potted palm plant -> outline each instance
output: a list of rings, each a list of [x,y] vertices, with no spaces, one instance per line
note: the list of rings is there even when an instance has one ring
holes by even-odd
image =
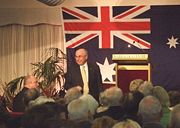
[[[51,97],[57,94],[57,92],[61,91],[61,93],[64,89],[63,90],[64,78],[64,66],[66,63],[66,56],[60,49],[56,48],[51,48],[48,50],[52,53],[50,57],[49,57],[43,62],[30,63],[34,66],[34,75],[38,78],[40,87],[46,95]]]

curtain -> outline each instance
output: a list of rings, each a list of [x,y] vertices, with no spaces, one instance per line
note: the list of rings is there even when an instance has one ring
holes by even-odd
[[[11,80],[20,76],[25,76],[23,75],[31,74],[33,70],[32,71],[33,66],[30,64],[33,63],[38,62],[44,60],[45,60],[49,48],[55,47],[61,49],[64,53],[64,46],[62,34],[62,26],[60,25],[54,25],[42,24],[30,26],[24,25],[12,25],[0,26],[0,45],[1,43],[0,52],[0,79],[3,83],[7,83]]]

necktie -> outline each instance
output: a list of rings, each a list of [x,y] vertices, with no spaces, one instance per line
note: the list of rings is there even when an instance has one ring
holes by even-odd
[[[81,72],[84,85],[83,88],[83,92],[84,94],[88,94],[89,91],[87,77],[85,67],[86,66],[83,66]]]

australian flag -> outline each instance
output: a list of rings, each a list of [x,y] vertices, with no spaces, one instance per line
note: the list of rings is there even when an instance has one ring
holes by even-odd
[[[115,64],[112,60],[112,54],[127,54],[132,53],[136,54],[147,53],[149,56],[152,69],[151,79],[154,85],[162,86],[168,90],[180,90],[180,39],[179,41],[180,33],[180,19],[179,15],[180,11],[180,5],[149,6],[143,5],[141,6],[110,6],[66,7],[62,7],[63,29],[64,29],[65,45],[67,49],[68,61],[68,65],[74,62],[74,52],[76,48],[82,47],[88,49],[89,53],[89,61],[93,62],[99,65],[102,75],[103,83],[111,84],[115,84],[115,77],[116,73],[115,68]]]

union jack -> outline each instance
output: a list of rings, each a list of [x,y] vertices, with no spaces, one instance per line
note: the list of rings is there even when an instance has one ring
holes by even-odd
[[[113,49],[114,45],[113,36],[115,36],[140,49],[149,49],[151,48],[151,44],[143,39],[137,36],[137,34],[150,34],[150,18],[137,18],[137,17],[145,12],[150,9],[150,6],[146,6],[142,5],[144,6],[133,6],[126,8],[126,10],[115,13],[114,9],[120,6],[109,6],[87,7],[73,7],[69,8],[65,7],[62,7],[63,23],[64,31],[66,38],[66,48],[74,48],[81,45],[82,44],[93,38],[98,37],[99,37],[99,46],[97,46],[101,49],[107,48],[109,49]]]

